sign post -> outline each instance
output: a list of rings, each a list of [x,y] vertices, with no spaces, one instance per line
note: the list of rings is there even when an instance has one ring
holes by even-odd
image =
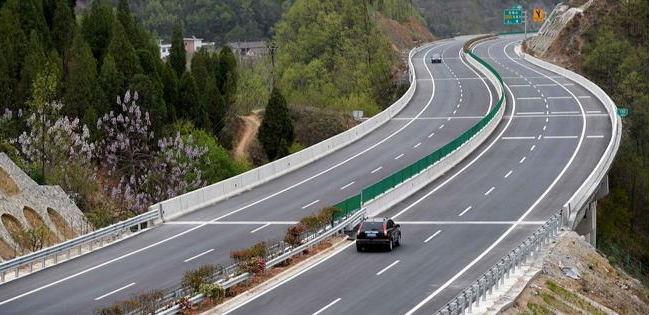
[[[629,109],[624,107],[618,107],[617,110],[618,115],[622,118],[623,118],[627,117],[629,113]]]

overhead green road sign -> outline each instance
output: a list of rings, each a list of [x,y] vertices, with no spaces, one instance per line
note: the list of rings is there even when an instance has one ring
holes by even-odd
[[[617,109],[618,115],[622,118],[623,118],[627,117],[629,113],[629,109],[624,107],[618,107]]]
[[[523,13],[521,9],[516,8],[512,8],[510,9],[504,9],[503,12],[504,24],[507,25],[513,25],[522,24],[523,20]]]

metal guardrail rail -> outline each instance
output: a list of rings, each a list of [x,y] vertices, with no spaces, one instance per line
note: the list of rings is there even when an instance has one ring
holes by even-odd
[[[121,239],[130,232],[134,232],[130,229],[135,227],[135,232],[139,231],[143,228],[148,227],[148,223],[159,218],[159,213],[156,209],[139,215],[78,237],[32,253],[18,257],[0,264],[0,283],[4,283],[6,275],[8,271],[14,271],[14,280],[20,276],[21,268],[27,266],[25,271],[29,274],[33,272],[35,263],[41,263],[41,270],[47,268],[72,258],[79,257],[82,253],[82,246],[87,244],[90,252],[95,248],[102,248],[108,239],[114,240]],[[72,257],[72,250],[77,249],[77,255]],[[53,264],[47,264],[47,259],[52,259]],[[99,243],[97,247],[95,247],[95,243]],[[63,256],[61,261],[61,255]]]
[[[550,242],[557,234],[562,225],[562,216],[561,210],[555,214],[539,229],[503,258],[474,282],[445,305],[435,314],[439,315],[454,315],[465,314],[465,311],[472,312],[473,306],[480,307],[480,300],[486,301],[487,295],[492,294],[494,288],[498,289],[500,285],[504,284],[505,279],[508,279],[511,273],[516,272],[516,268],[527,262],[527,258],[539,251],[542,247]]]

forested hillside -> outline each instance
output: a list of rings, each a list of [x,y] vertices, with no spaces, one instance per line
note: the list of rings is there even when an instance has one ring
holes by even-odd
[[[580,72],[603,88],[613,99],[618,107],[626,107],[630,109],[630,115],[623,119],[623,129],[622,142],[609,175],[610,195],[599,202],[597,220],[598,244],[608,255],[618,255],[622,253],[630,253],[631,259],[626,258],[620,263],[628,263],[634,260],[641,262],[645,267],[649,265],[649,48],[649,6],[646,0],[620,0],[610,1],[596,0],[584,14],[575,16],[572,23],[560,34],[558,39],[550,48],[548,58],[562,61],[568,66]],[[577,5],[586,1],[573,1]],[[649,280],[649,274],[644,275]]]
[[[144,211],[151,204],[242,172],[246,167],[233,160],[217,141],[227,123],[237,92],[237,60],[228,47],[217,53],[200,52],[193,55],[191,69],[187,69],[182,24],[174,23],[174,42],[169,63],[162,62],[156,40],[131,13],[128,1],[121,0],[116,7],[105,1],[96,1],[75,17],[73,6],[77,3],[67,0],[7,0],[0,9],[0,149],[7,153],[40,184],[59,185],[70,195],[96,226],[103,226],[119,218]]]

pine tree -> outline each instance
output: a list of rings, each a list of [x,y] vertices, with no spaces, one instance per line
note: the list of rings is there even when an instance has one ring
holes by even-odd
[[[176,108],[176,112],[179,118],[190,119],[196,118],[200,111],[200,102],[199,104],[198,94],[195,82],[191,73],[185,72],[182,77],[180,82],[179,91],[179,97]]]
[[[91,48],[96,61],[103,61],[106,54],[113,35],[114,24],[116,24],[112,6],[107,2],[103,0],[97,0],[99,1],[94,1],[90,9],[84,16],[82,22],[82,33],[86,41]]]
[[[237,85],[237,60],[230,48],[227,46],[221,50],[219,57],[219,77],[217,77],[219,88],[225,99],[227,106],[231,106],[235,102]]]
[[[174,70],[169,63],[164,63],[161,74],[161,82],[163,86],[163,96],[167,109],[168,116],[167,117],[167,121],[174,121],[177,116],[177,112],[176,108],[178,100],[178,91],[179,83]]]
[[[184,45],[183,34],[183,28],[180,19],[175,19],[174,21],[172,39],[171,43],[172,45],[169,58],[169,62],[172,66],[175,72],[177,77],[181,78],[186,69],[186,53]]]
[[[115,60],[118,70],[123,73],[126,79],[129,80],[136,74],[142,73],[142,69],[140,65],[138,57],[133,47],[128,40],[124,29],[120,23],[115,23],[114,26],[113,35],[108,50]]]
[[[17,13],[9,6],[5,4],[0,10],[0,41],[0,72],[0,108],[10,108],[14,109],[18,106],[22,106],[25,100],[19,100],[18,89],[18,83],[20,68],[27,51],[27,36],[20,27],[20,21]]]
[[[103,114],[106,110],[103,94],[97,80],[97,76],[96,63],[89,45],[84,40],[82,36],[76,36],[71,52],[71,57],[69,71],[69,77],[66,83],[64,97],[64,105],[63,112],[69,116],[82,118],[85,124],[90,126],[94,126],[98,115]]]
[[[123,74],[117,70],[117,66],[113,57],[111,54],[107,54],[102,65],[99,78],[99,83],[103,92],[106,101],[105,102],[109,109],[121,110],[121,108],[116,108],[116,98],[125,94],[125,78]]]
[[[288,150],[294,139],[294,130],[289,111],[285,99],[277,88],[273,88],[267,105],[262,123],[259,130],[258,138],[268,157],[272,160],[279,158],[287,154]]]
[[[205,90],[205,86],[209,75],[210,75],[210,64],[211,60],[209,54],[206,50],[202,49],[192,55],[191,70],[192,74],[196,82],[199,93],[203,94]]]
[[[57,0],[53,19],[52,34],[53,43],[55,47],[65,60],[66,51],[71,47],[74,33],[76,28],[76,24],[73,10],[69,5],[69,0]]]
[[[135,36],[133,19],[129,5],[129,0],[119,0],[117,8],[117,20],[123,27],[126,32],[130,37]]]
[[[225,102],[222,95],[219,91],[214,77],[210,75],[206,81],[205,88],[203,95],[203,103],[212,126],[211,131],[214,135],[218,135],[224,126],[225,122],[226,110]]]
[[[25,57],[20,74],[20,80],[18,88],[18,101],[25,101],[29,95],[31,95],[32,82],[40,71],[47,60],[39,33],[35,30],[32,30],[30,34],[27,50],[28,53]]]

